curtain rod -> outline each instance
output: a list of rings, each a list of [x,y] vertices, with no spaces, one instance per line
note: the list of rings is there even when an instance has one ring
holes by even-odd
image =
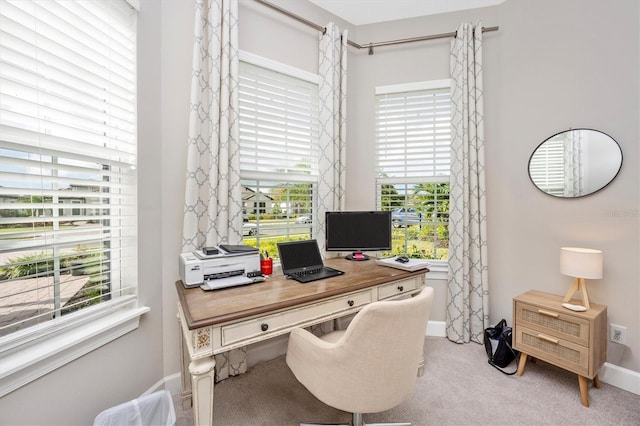
[[[376,47],[393,45],[414,42],[446,38],[456,37],[456,31],[451,32],[403,39],[370,43],[365,45],[361,45],[351,40],[347,40],[347,43],[352,46],[359,49],[368,48],[369,50],[369,55],[373,55],[373,48]],[[326,32],[326,28],[290,12],[276,5],[265,0],[254,0],[259,3],[296,20],[324,34]],[[496,26],[490,27],[482,27],[482,32],[498,31],[500,27]]]

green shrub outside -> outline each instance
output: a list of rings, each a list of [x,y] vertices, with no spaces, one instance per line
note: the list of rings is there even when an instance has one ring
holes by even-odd
[[[38,275],[41,276],[51,276],[54,272],[54,260],[50,257],[44,254],[33,254],[15,258],[9,260],[9,262],[18,264],[0,269],[0,275],[10,279],[14,279],[26,276]],[[60,267],[64,267],[62,261]]]
[[[51,276],[55,273],[54,260],[50,256],[43,253],[38,254],[32,254],[14,258],[7,259],[12,265],[4,268],[0,268],[0,278],[5,279],[15,279],[30,276]],[[101,253],[85,253],[90,250],[82,245],[74,249],[75,253],[65,256],[60,256],[60,272],[64,274],[74,270],[82,271],[80,275],[84,275],[99,272],[105,269],[101,266],[103,257]]]
[[[267,238],[261,238],[260,241],[259,248],[262,254],[268,253],[269,257],[275,259],[279,259],[279,255],[277,247],[278,243],[289,241],[297,241],[309,239],[307,237],[301,236],[299,237],[293,237],[289,239],[285,237]],[[257,238],[253,237],[249,238],[245,237],[242,244],[248,245],[254,247],[258,247],[257,242]]]
[[[411,244],[407,249],[405,254],[403,239],[400,232],[393,232],[393,240],[392,244],[393,250],[382,252],[380,257],[385,257],[406,256],[411,258],[424,259],[435,259],[432,240],[420,235],[421,231],[416,225],[414,229],[410,229],[408,233],[410,240],[419,239],[419,244]],[[309,238],[304,236],[288,238],[284,237],[270,238],[261,238],[259,248],[262,254],[266,253],[274,259],[279,259],[277,244],[281,242],[305,240]],[[253,237],[249,238],[245,237],[242,243],[253,247],[257,247],[257,238]],[[438,248],[438,259],[448,259],[448,247],[446,248]]]

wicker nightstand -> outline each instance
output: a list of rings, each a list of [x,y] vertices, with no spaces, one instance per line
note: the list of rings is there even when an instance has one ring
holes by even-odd
[[[513,299],[514,322],[513,322],[514,348],[521,352],[517,375],[521,376],[529,356],[548,362],[578,375],[582,403],[585,407],[589,406],[588,399],[587,380],[593,379],[595,388],[599,388],[598,372],[606,359],[606,336],[607,310],[606,306],[591,303],[591,308],[583,312],[576,312],[565,308],[561,305],[563,297],[537,291],[530,291]]]

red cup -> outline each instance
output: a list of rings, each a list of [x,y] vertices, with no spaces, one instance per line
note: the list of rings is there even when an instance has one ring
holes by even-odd
[[[273,262],[272,258],[267,258],[269,259],[261,259],[260,262],[261,271],[263,275],[271,275],[273,271]]]

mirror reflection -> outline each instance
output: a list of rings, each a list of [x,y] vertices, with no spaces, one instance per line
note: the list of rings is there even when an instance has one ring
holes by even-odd
[[[529,161],[529,175],[535,186],[551,196],[572,198],[585,196],[600,190],[610,183],[617,176],[622,164],[622,152],[617,142],[607,134],[593,129],[571,129],[554,135],[544,141],[536,148]]]

